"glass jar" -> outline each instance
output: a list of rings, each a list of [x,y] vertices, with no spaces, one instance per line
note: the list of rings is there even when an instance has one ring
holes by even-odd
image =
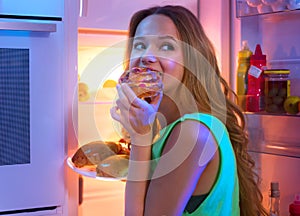
[[[285,113],[284,106],[284,102],[287,97],[290,96],[290,82],[289,78],[290,70],[286,69],[269,69],[264,71],[265,77],[265,108],[266,112],[273,113]]]

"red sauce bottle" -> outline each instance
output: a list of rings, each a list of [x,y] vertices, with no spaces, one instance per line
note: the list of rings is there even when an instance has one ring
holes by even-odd
[[[300,194],[296,194],[294,202],[290,204],[289,208],[290,216],[300,216]]]
[[[266,55],[262,54],[261,46],[258,43],[256,46],[255,53],[251,55],[250,60],[250,67],[248,71],[248,85],[246,101],[246,111],[253,112],[259,112],[264,110],[264,72],[263,72],[266,67]]]

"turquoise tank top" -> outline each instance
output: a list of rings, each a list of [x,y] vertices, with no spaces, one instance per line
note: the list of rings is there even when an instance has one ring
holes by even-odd
[[[187,114],[177,120],[160,131],[161,137],[153,144],[152,151],[152,159],[158,161],[160,157],[167,139],[175,125],[186,120],[197,120],[208,127],[214,136],[219,146],[220,158],[220,163],[219,172],[216,181],[208,195],[202,203],[191,213],[184,211],[183,216],[240,216],[239,201],[239,188],[235,155],[231,143],[228,132],[224,124],[218,119],[212,115],[201,113],[194,113],[192,114]]]

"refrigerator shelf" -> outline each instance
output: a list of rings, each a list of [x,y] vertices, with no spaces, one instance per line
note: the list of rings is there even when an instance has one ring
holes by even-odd
[[[299,131],[300,123],[299,119],[300,115],[280,115],[258,114],[246,113],[245,116],[247,120],[247,128],[249,135],[249,152],[257,152],[283,156],[293,157],[300,158],[300,136]]]

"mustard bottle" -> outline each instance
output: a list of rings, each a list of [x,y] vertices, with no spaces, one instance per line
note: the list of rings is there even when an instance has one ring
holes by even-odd
[[[248,42],[249,41],[246,40],[242,41],[242,47],[238,54],[238,61],[237,74],[236,85],[238,98],[238,102],[242,109],[245,110],[245,103],[247,91],[247,76],[248,70],[250,66],[250,56],[252,55],[252,51],[249,49]]]

